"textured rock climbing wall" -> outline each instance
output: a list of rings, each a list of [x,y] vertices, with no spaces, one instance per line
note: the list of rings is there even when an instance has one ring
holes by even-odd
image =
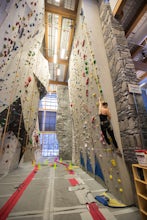
[[[70,111],[69,102],[69,94],[68,87],[66,86],[62,86],[58,85],[57,88],[57,96],[58,106],[56,120],[56,129],[57,137],[59,144],[59,157],[66,160],[71,160],[72,158],[72,127]]]
[[[9,132],[5,135],[3,149],[3,153],[4,154],[0,155],[0,174],[3,174],[13,170],[14,168],[15,170],[18,166],[21,149],[20,143],[16,137],[13,132]]]
[[[108,102],[112,116],[112,123],[115,135],[120,148],[121,150],[121,140],[119,126],[114,97],[111,74],[109,67],[109,63],[105,47],[98,5],[96,1],[88,1],[84,0],[79,7],[79,14],[77,22],[76,31],[70,61],[69,71],[70,75],[69,84],[70,107],[73,120],[74,139],[73,144],[74,154],[76,162],[81,164],[83,168],[92,175],[102,180],[106,185],[109,191],[113,193],[119,199],[127,204],[132,204],[133,200],[133,196],[130,178],[124,159],[117,156],[106,144],[100,129],[98,113],[98,97],[102,97]],[[81,13],[81,8],[84,10]]]
[[[0,32],[1,36],[0,41],[0,70],[1,74],[0,77],[0,124],[3,131],[3,136],[1,139],[1,154],[3,154],[3,147],[6,133],[14,130],[15,135],[21,144],[21,152],[19,156],[21,158],[31,138],[35,126],[38,113],[38,106],[40,98],[46,94],[49,76],[48,67],[48,62],[43,56],[40,51],[44,34],[44,1],[15,0],[13,1],[1,1],[0,6],[0,23],[1,21]]]
[[[140,132],[138,117],[136,110],[135,101],[132,93],[129,93],[128,85],[129,83],[137,85],[138,81],[136,77],[134,65],[128,48],[126,39],[124,35],[124,32],[120,24],[113,18],[109,4],[102,3],[100,9],[100,16],[106,51],[108,59],[111,75],[114,94],[115,94],[115,98],[116,106],[120,128],[121,139],[122,141],[125,160],[132,163],[136,160],[134,149],[142,146]],[[135,94],[136,98],[141,98],[141,95]]]

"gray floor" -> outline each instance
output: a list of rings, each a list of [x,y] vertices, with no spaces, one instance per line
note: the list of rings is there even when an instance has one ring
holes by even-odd
[[[85,198],[83,197],[83,190],[79,190],[72,186],[69,181],[70,178],[75,178],[81,184],[79,185],[83,187],[91,193],[89,199],[93,200],[97,194],[98,195],[106,189],[94,179],[82,170],[81,168],[73,166],[74,174],[69,174],[68,170],[62,164],[57,164],[56,168],[49,163],[49,165],[42,165],[31,182],[26,189],[14,207],[11,211],[7,219],[36,220],[91,220],[93,219],[89,212],[86,204],[85,203]],[[0,177],[0,207],[2,207],[12,194],[16,191],[18,187],[26,178],[33,169],[32,163],[22,163],[18,169],[6,175]],[[140,216],[139,211],[136,207],[124,208],[111,208],[104,206],[96,201],[99,209],[106,219],[107,220],[141,220]],[[82,192],[80,195],[79,192]]]

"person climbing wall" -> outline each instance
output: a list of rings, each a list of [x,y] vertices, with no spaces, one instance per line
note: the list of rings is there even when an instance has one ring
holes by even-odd
[[[118,145],[115,138],[111,123],[110,122],[111,118],[111,114],[108,107],[108,103],[101,100],[101,98],[99,98],[99,112],[100,124],[101,130],[104,136],[105,140],[108,145],[111,145],[110,140],[108,137],[108,133],[112,139],[112,142],[116,150],[116,152],[121,158],[122,156],[122,155],[118,147]]]

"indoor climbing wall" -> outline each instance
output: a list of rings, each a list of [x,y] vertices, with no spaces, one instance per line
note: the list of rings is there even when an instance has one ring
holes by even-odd
[[[13,132],[8,132],[5,136],[3,150],[3,154],[1,155],[0,162],[0,174],[4,174],[3,173],[8,171],[12,171],[12,170],[17,168],[19,161],[19,157],[21,149],[20,143],[16,137]]]
[[[69,93],[68,88],[67,86],[59,85],[57,87],[57,98],[58,106],[56,118],[56,132],[59,145],[59,157],[63,159],[64,160],[71,160],[72,156],[72,138],[71,119],[70,115],[69,98]]]
[[[95,56],[95,53],[93,49],[93,41],[91,40],[92,34],[91,28],[87,26],[86,17],[80,15],[77,22],[77,26],[70,61],[70,72],[69,87],[70,105],[71,113],[73,121],[74,137],[74,161],[81,164],[82,167],[89,173],[94,176],[99,178],[107,186],[108,190],[114,194],[118,198],[122,201],[128,204],[132,204],[132,194],[129,181],[129,177],[126,171],[125,164],[122,157],[121,159],[106,143],[103,136],[99,126],[98,105],[99,105],[98,100],[100,96],[103,99],[110,98],[105,96],[105,89],[104,84],[101,79],[102,79],[101,74],[108,74],[107,72],[103,72],[101,67],[98,63],[99,57]],[[97,37],[94,42],[96,46],[96,43],[98,41]],[[80,14],[85,12],[80,10]],[[98,16],[98,11],[95,15]],[[106,50],[103,48],[104,52]],[[105,81],[105,86],[107,83]],[[107,84],[107,89],[109,86]]]
[[[0,153],[3,155],[5,138],[8,132],[14,131],[15,137],[19,140],[21,147],[19,158],[20,160],[28,144],[31,140],[32,133],[36,124],[36,120],[38,115],[38,108],[39,100],[46,94],[49,76],[48,67],[48,62],[43,56],[40,51],[44,34],[44,1],[15,0],[13,1],[1,1],[0,6],[0,20],[1,24],[0,31],[1,35],[0,42],[0,70],[1,74],[0,79],[0,124],[2,132]]]

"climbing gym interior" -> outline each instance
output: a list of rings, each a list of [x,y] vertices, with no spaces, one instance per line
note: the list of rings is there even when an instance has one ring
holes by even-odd
[[[110,209],[136,207],[139,211],[139,217],[133,220],[147,219],[147,103],[147,25],[146,21],[147,13],[147,6],[146,1],[122,0],[34,0],[0,0],[0,138],[0,208],[0,219],[25,219],[25,211],[15,213],[15,205],[25,189],[31,185],[34,179],[40,181],[47,176],[48,169],[50,169],[49,183],[45,181],[41,184],[49,184],[45,199],[44,214],[40,211],[42,202],[37,203],[41,206],[33,209],[37,210],[32,219],[68,220],[76,217],[65,217],[65,213],[58,218],[59,212],[64,211],[56,207],[52,211],[54,199],[60,201],[59,193],[67,194],[64,187],[68,183],[61,183],[64,176],[64,182],[68,179],[71,185],[68,189],[73,196],[73,203],[78,198],[80,202],[78,208],[81,213],[76,219],[101,219],[122,220],[121,215],[117,218],[109,213],[99,212],[96,206],[97,202]],[[107,133],[110,144],[106,140],[105,135],[101,128],[102,123],[99,116],[100,100],[107,103],[111,117],[109,128],[113,133],[119,149],[118,153],[110,133]],[[17,200],[10,186],[9,175],[18,175],[23,165],[28,169],[17,191]],[[85,180],[93,180],[89,187],[99,190],[93,196],[82,189],[88,190],[82,181],[82,173]],[[83,203],[88,205],[89,215],[81,211]],[[27,209],[26,213],[31,220],[31,213]],[[68,202],[62,202],[63,206],[68,206]],[[52,192],[59,192],[54,198]],[[88,200],[82,200],[83,196],[87,197],[88,193]],[[72,209],[66,207],[66,212]],[[9,213],[14,207],[14,213]],[[103,187],[98,189],[99,183]],[[19,182],[19,178],[13,182]],[[46,205],[50,202],[50,208]],[[52,188],[55,183],[55,190]],[[7,202],[10,196],[11,201]],[[34,170],[29,174],[30,170]]]

